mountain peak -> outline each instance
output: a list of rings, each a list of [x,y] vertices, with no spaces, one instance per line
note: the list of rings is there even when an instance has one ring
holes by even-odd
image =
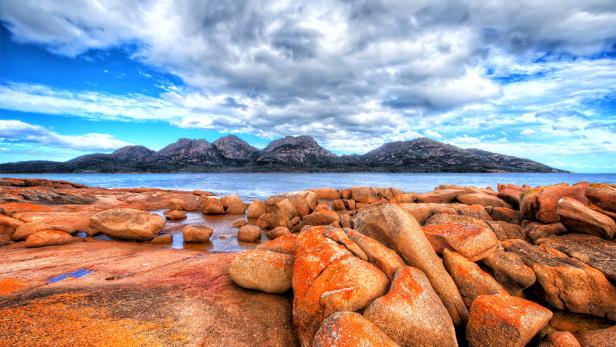
[[[258,152],[258,149],[252,146],[245,141],[234,135],[229,135],[218,139],[212,143],[217,150],[219,151],[223,158],[239,161],[248,161],[254,155]]]

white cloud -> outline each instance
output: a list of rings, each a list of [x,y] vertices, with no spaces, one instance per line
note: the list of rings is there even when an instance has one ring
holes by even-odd
[[[95,133],[89,133],[81,135],[62,135],[40,126],[27,123],[17,120],[0,120],[0,142],[11,143],[15,143],[26,142],[78,150],[99,150],[106,151],[116,149],[123,146],[130,145],[130,143],[120,140],[109,134]]]

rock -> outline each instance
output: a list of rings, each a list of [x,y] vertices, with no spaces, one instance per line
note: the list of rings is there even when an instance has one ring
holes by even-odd
[[[351,193],[351,199],[359,203],[374,203],[379,201],[382,199],[387,199],[393,196],[391,189],[387,188],[365,187],[353,187],[350,189]]]
[[[579,341],[583,347],[612,347],[616,345],[616,325],[608,328],[581,332],[578,335]]]
[[[556,210],[558,201],[564,197],[571,197],[585,204],[589,201],[585,198],[586,186],[582,184],[571,186],[564,184],[550,186],[540,187],[527,191],[523,194],[521,199],[520,210],[522,218],[541,222],[545,224],[559,222],[560,218]]]
[[[91,235],[95,233],[90,231],[90,220],[92,213],[83,214],[79,213],[74,213],[73,216],[66,216],[66,213],[45,213],[45,216],[29,218],[30,222],[20,225],[13,234],[13,238],[15,241],[24,240],[30,235],[36,232],[44,230],[59,230],[64,231],[70,234],[74,234],[78,231],[84,231]]]
[[[366,255],[368,261],[376,266],[384,272],[390,280],[391,280],[398,269],[406,265],[404,262],[396,252],[391,249],[386,247],[382,244],[374,239],[354,230],[344,229],[345,232],[349,238],[355,242],[363,251]]]
[[[345,246],[325,236],[325,231],[334,229],[326,226],[305,227],[298,237],[294,263],[293,286],[294,296],[293,313],[294,321],[301,345],[309,345],[321,322],[324,318],[335,312],[342,311],[356,311],[362,309],[375,298],[383,294],[388,283],[386,275],[373,265],[352,255]]]
[[[493,277],[505,288],[508,290],[511,295],[519,296],[523,290],[529,287],[536,282],[536,277],[534,271],[526,265],[520,256],[515,253],[506,251],[499,246],[495,252],[482,260],[482,261],[492,272]]]
[[[183,237],[184,242],[189,243],[208,243],[213,233],[213,229],[207,226],[193,225],[189,225],[184,227],[182,231]]]
[[[171,210],[179,210],[186,211],[187,209],[187,205],[185,201],[180,199],[174,198],[169,200],[168,209]]]
[[[538,346],[539,347],[581,347],[580,344],[572,333],[568,331],[554,331],[546,336]]]
[[[266,242],[256,247],[258,249],[266,250],[270,251],[287,254],[294,255],[296,248],[297,234],[284,234],[277,238]]]
[[[225,210],[223,205],[220,199],[212,197],[203,197],[201,201],[200,207],[203,214],[208,215],[220,215],[225,214]]]
[[[526,238],[524,233],[519,225],[506,222],[502,221],[486,221],[496,236],[498,240],[516,239],[520,239],[525,240]]]
[[[422,229],[428,239],[436,252],[441,253],[447,248],[452,249],[472,261],[477,261],[482,259],[493,253],[497,245],[497,239],[494,233],[490,229],[468,224],[457,224],[449,222],[449,223],[434,225],[425,225]]]
[[[309,191],[307,191],[305,198],[308,205],[311,210],[315,208],[319,201],[319,197],[318,196],[315,192]]]
[[[592,235],[596,235],[606,239],[612,239],[616,233],[616,222],[609,217],[593,210],[573,198],[564,197],[559,200],[557,206],[557,212],[560,217],[561,223],[570,230]]]
[[[227,195],[222,198],[221,197],[221,201],[225,210],[226,214],[235,215],[243,215],[246,209],[245,205],[239,196],[231,194],[232,195]]]
[[[527,188],[509,184],[498,184],[497,186],[498,192],[497,196],[506,202],[510,204],[515,208],[518,208],[520,204],[520,197],[525,191],[530,190]]]
[[[609,279],[616,281],[616,242],[605,240],[596,236],[581,234],[566,234],[568,235],[557,236],[541,239],[539,242],[540,245],[556,249],[587,264],[600,271]]]
[[[317,197],[317,199],[337,199],[341,196],[340,195],[338,190],[333,188],[319,188],[315,189],[311,189],[311,191],[315,193]]]
[[[530,241],[535,242],[539,239],[556,235],[564,234],[567,230],[562,223],[558,222],[549,224],[544,224],[536,222],[532,222],[528,223],[523,223],[523,232]]]
[[[457,346],[455,330],[451,319],[448,314],[447,310],[433,289],[428,279],[422,271],[411,267],[402,267],[396,272],[389,291],[386,295],[375,300],[364,310],[364,316],[374,323],[397,343],[401,346]]]
[[[40,247],[55,245],[60,245],[69,243],[75,240],[70,234],[60,230],[42,230],[29,235],[24,243],[24,246],[29,248]]]
[[[257,226],[251,225],[247,225],[240,228],[239,227],[238,234],[238,239],[239,241],[250,242],[257,242],[260,240],[261,236],[261,229]]]
[[[302,224],[305,225],[319,226],[320,225],[328,225],[335,222],[339,222],[340,218],[336,212],[331,210],[320,210],[322,211],[317,211],[305,216],[302,220]]]
[[[275,239],[286,234],[289,234],[290,232],[288,228],[283,226],[280,226],[266,232],[266,236],[270,239]]]
[[[158,236],[151,240],[150,243],[153,244],[171,244],[173,241],[172,234],[165,234]]]
[[[610,184],[606,184],[596,183],[594,184],[590,184],[586,190],[586,195],[589,200],[601,208],[609,211],[616,212],[616,185]]]
[[[357,346],[368,347],[394,347],[399,346],[390,338],[377,326],[359,314],[354,312],[345,311],[335,313],[326,318],[321,324],[312,342],[312,347],[353,347]]]
[[[469,320],[466,333],[469,346],[524,346],[548,323],[552,316],[551,311],[533,302],[515,296],[499,295],[483,295],[476,298],[471,306]]]
[[[588,314],[600,317],[606,317],[616,321],[616,289],[600,271],[589,266],[554,249],[535,246],[521,240],[507,240],[502,243],[505,250],[518,254],[535,273],[538,283],[542,290],[543,298],[552,306],[561,310],[567,309],[572,312]]]
[[[351,215],[347,214],[341,214],[340,217],[340,224],[343,228],[347,228],[349,229],[353,228]]]
[[[94,229],[98,230],[108,236],[121,239],[150,240],[158,235],[160,231],[164,226],[165,222],[163,218],[155,214],[148,213],[140,210],[125,208],[111,209],[96,213],[90,220],[90,226]]]
[[[25,223],[15,218],[10,217],[2,214],[0,214],[0,241],[4,240],[9,241],[13,238],[13,235],[17,228]]]
[[[234,228],[239,228],[243,226],[248,225],[248,221],[247,221],[244,219],[239,219],[235,221],[230,225],[230,226]]]
[[[455,252],[445,249],[443,252],[444,265],[447,270],[454,280],[467,307],[470,307],[474,299],[480,295],[486,295],[499,294],[508,295],[509,293],[491,276],[482,270],[478,265]]]
[[[256,199],[252,201],[248,207],[247,212],[247,217],[250,218],[259,218],[262,214],[266,213],[266,206],[264,202]]]
[[[497,221],[501,221],[514,224],[520,224],[521,220],[520,211],[509,208],[503,207],[493,207],[489,213],[493,220]]]
[[[232,261],[229,267],[229,274],[234,282],[243,288],[259,290],[268,293],[283,293],[287,291],[291,288],[291,284],[293,272],[293,258],[291,255],[263,250],[239,252]]]
[[[416,267],[424,272],[435,290],[445,305],[455,325],[466,322],[468,311],[453,280],[444,268],[441,260],[436,253],[416,220],[399,207],[395,205],[382,205],[359,211],[354,220],[355,229],[363,234],[373,238],[399,253],[407,264]]]
[[[425,203],[407,203],[398,205],[408,214],[412,217],[420,224],[425,224],[426,220],[433,215],[438,213],[441,214],[447,214],[456,215],[457,213],[456,209],[452,206],[447,204]]]
[[[477,204],[479,205],[486,206],[503,207],[510,208],[511,206],[496,196],[479,192],[475,193],[462,194],[457,195],[456,199],[462,203],[469,205],[473,205]]]
[[[169,220],[180,220],[185,219],[187,218],[186,213],[185,211],[177,210],[168,210],[164,212],[164,216]]]
[[[437,204],[445,203],[449,203],[456,199],[457,196],[466,192],[466,189],[440,189],[428,193],[416,194],[414,197],[415,201],[422,203],[439,203]]]
[[[343,200],[339,199],[335,199],[337,200],[332,201],[332,209],[335,210],[345,210],[346,208]]]
[[[283,199],[275,204],[274,221],[271,228],[278,226],[282,226],[291,227],[292,225],[291,221],[294,217],[299,216],[297,210],[294,204],[288,199]]]
[[[351,239],[347,235],[342,229],[336,228],[328,228],[324,233],[325,236],[333,240],[346,247],[346,249],[359,258],[363,260],[368,260],[368,258],[364,251]]]

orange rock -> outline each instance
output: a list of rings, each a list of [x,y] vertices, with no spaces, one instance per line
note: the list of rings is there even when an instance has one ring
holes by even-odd
[[[554,331],[546,336],[543,340],[538,347],[581,347],[580,344],[572,333],[568,331]]]
[[[428,279],[422,271],[411,267],[402,267],[396,272],[389,291],[386,295],[376,299],[364,310],[364,316],[374,323],[397,343],[401,346],[457,346],[455,330],[451,319],[448,314],[447,310],[433,289]]]
[[[239,252],[232,261],[229,267],[229,275],[234,282],[243,288],[259,290],[268,293],[283,293],[290,289],[293,271],[293,256],[286,254],[261,250]]]
[[[248,225],[248,221],[244,219],[239,219],[235,221],[234,221],[230,226],[234,228],[239,228],[243,226]]]
[[[266,212],[266,204],[261,201],[256,199],[252,201],[248,207],[247,212],[247,217],[250,218],[258,218],[263,214]]]
[[[582,332],[578,334],[579,341],[583,347],[612,347],[616,345],[616,325],[608,328],[589,331]]]
[[[186,213],[185,211],[179,210],[168,210],[164,212],[164,216],[169,220],[180,220],[185,219],[187,218]]]
[[[16,229],[20,226],[24,224],[24,222],[14,218],[1,214],[0,215],[0,241],[5,240],[7,241],[12,239],[14,233]]]
[[[169,200],[169,204],[168,209],[171,210],[183,210],[183,211],[187,210],[187,205],[185,201],[181,199],[174,198]]]
[[[312,347],[353,347],[357,346],[368,347],[394,347],[398,345],[390,338],[377,326],[358,313],[345,311],[343,312],[337,312],[329,316],[323,321],[312,342]]]
[[[489,206],[511,208],[511,205],[505,202],[501,199],[496,196],[478,192],[475,193],[470,193],[457,195],[456,199],[460,202],[469,205],[474,205],[476,204],[484,206]]]
[[[475,298],[480,295],[486,295],[499,294],[508,295],[509,293],[491,276],[482,270],[478,265],[455,252],[445,249],[443,253],[444,265],[454,280],[459,290],[466,305],[470,307]]]
[[[251,225],[247,225],[240,228],[239,227],[238,234],[238,239],[239,241],[250,242],[257,242],[260,240],[261,236],[261,229],[257,226]]]
[[[49,207],[37,204],[20,202],[13,202],[9,203],[0,204],[0,211],[4,211],[7,214],[11,215],[16,212],[52,212],[53,210]]]
[[[242,200],[237,195],[231,194],[221,198],[221,202],[225,210],[226,214],[235,215],[243,215],[246,209],[246,208]]]
[[[355,242],[364,252],[367,256],[369,262],[375,265],[387,275],[389,279],[393,279],[395,272],[401,267],[405,266],[404,262],[396,252],[391,249],[386,247],[382,244],[374,239],[354,230],[347,229],[345,231],[349,238]]]
[[[29,248],[49,246],[66,244],[74,241],[74,238],[69,234],[63,231],[57,230],[45,230],[41,231],[38,231],[27,237],[26,241],[24,242],[24,246]]]
[[[100,231],[108,236],[123,239],[145,239],[150,240],[158,235],[160,231],[165,225],[164,219],[158,215],[149,213],[134,209],[121,208],[119,209],[112,209],[103,211],[96,214],[90,218],[90,225],[92,228]]]
[[[493,253],[497,245],[497,239],[495,235],[491,230],[473,225],[469,225],[450,223],[435,225],[427,225],[422,228],[425,234],[433,247],[438,253],[442,253],[445,248],[452,249],[472,261],[477,261],[482,259]]]
[[[613,238],[616,233],[616,222],[609,217],[593,210],[573,198],[563,197],[558,201],[557,208],[557,212],[560,217],[561,223],[570,230],[592,235],[596,235],[609,240]]]
[[[528,223],[522,223],[523,228],[523,232],[530,241],[535,242],[540,239],[552,236],[564,234],[567,230],[562,223],[558,222],[549,224],[544,224],[536,222],[530,222]]]
[[[498,192],[497,196],[506,202],[510,204],[515,208],[518,208],[520,204],[520,197],[523,193],[529,189],[524,187],[508,184],[498,184],[497,186]]]
[[[499,295],[483,295],[476,298],[471,306],[469,320],[466,333],[469,346],[524,346],[548,323],[552,316],[551,311],[533,302],[515,296]]]
[[[171,234],[164,234],[159,236],[158,236],[151,240],[150,243],[153,244],[168,244],[172,243],[173,239]]]
[[[212,197],[202,197],[200,208],[203,214],[208,215],[218,215],[225,214],[225,210],[222,203],[219,199]]]
[[[552,223],[559,222],[560,218],[556,210],[558,201],[564,197],[571,197],[585,204],[589,201],[585,195],[587,185],[583,184],[571,186],[564,183],[556,185],[540,187],[527,191],[521,197],[520,209],[521,215],[524,219],[535,220],[544,223]]]
[[[337,199],[341,196],[340,195],[338,190],[333,188],[318,188],[314,189],[310,190],[315,193],[317,195],[318,199]]]
[[[536,277],[534,271],[526,265],[520,256],[515,253],[506,251],[499,246],[495,252],[482,260],[482,261],[491,271],[495,279],[513,295],[520,296],[523,290],[529,287],[536,282]]]
[[[431,192],[420,194],[415,194],[414,198],[417,202],[424,203],[449,203],[456,199],[457,196],[466,192],[466,189],[440,189]]]
[[[586,191],[586,195],[589,200],[601,208],[609,211],[616,212],[616,185],[612,184],[604,184],[597,183],[589,185]]]
[[[257,249],[259,249],[282,253],[293,255],[295,254],[297,238],[297,234],[285,234],[280,236],[275,239],[268,241],[258,246]]]
[[[513,239],[513,238],[525,240],[526,236],[519,225],[506,222],[502,221],[485,221],[491,228],[498,240],[502,240]]]
[[[284,235],[290,233],[289,229],[288,228],[283,226],[280,226],[266,232],[266,236],[270,239],[272,239],[272,240]]]
[[[340,221],[340,217],[335,211],[329,210],[320,210],[322,211],[317,211],[304,217],[302,220],[302,224],[305,225],[319,226],[320,225],[328,225],[331,223]]]
[[[27,287],[27,283],[23,281],[13,278],[7,277],[9,278],[4,278],[0,279],[0,297],[3,296],[7,296],[19,291],[24,288]]]
[[[182,229],[183,238],[184,242],[191,243],[208,243],[213,233],[213,229],[207,226],[193,225],[187,225]]]
[[[514,224],[520,224],[520,211],[505,207],[495,207],[491,209],[490,214],[493,220],[497,221],[501,221]]]

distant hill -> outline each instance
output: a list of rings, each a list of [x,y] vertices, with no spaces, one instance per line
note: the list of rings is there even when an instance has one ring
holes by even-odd
[[[322,147],[310,136],[286,137],[273,141],[260,151],[232,134],[211,143],[204,139],[180,139],[157,152],[142,146],[127,146],[108,154],[97,153],[78,157],[66,162],[38,161],[30,161],[0,164],[0,173],[51,173],[94,172],[243,172],[388,172],[541,172],[545,173],[566,172],[530,160],[474,149],[465,149],[425,138],[387,143],[363,155],[352,155],[338,156]]]

